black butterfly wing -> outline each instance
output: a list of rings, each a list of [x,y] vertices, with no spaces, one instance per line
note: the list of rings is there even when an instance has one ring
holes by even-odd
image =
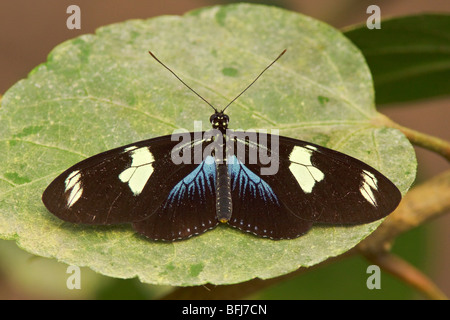
[[[142,194],[148,180],[160,181],[161,177],[155,167],[163,168],[170,165],[166,150],[174,143],[166,136],[139,142],[107,151],[88,158],[76,164],[57,177],[44,191],[42,199],[48,210],[65,221],[90,224],[114,224],[144,219],[150,211],[137,211],[135,206],[143,200]],[[151,203],[157,203],[162,201],[156,192],[157,183],[151,187],[147,187],[146,194],[150,197]]]
[[[239,188],[232,188],[233,214],[230,225],[255,234],[276,239],[285,239],[294,238],[306,232],[313,223],[346,224],[362,224],[378,220],[386,216],[396,208],[401,199],[401,194],[394,184],[372,167],[352,157],[336,151],[303,141],[280,136],[277,144],[271,144],[272,136],[268,135],[267,144],[252,143],[245,139],[237,139],[235,148],[240,146],[246,150],[246,158],[237,157],[241,163],[245,163],[245,167],[267,185],[279,203],[269,201],[260,194],[251,192],[251,184],[240,183],[245,175],[232,174],[232,186],[243,185]],[[248,156],[254,149],[258,151],[262,148],[275,160],[279,159],[277,174],[261,175],[261,169],[267,166],[260,163],[252,164]],[[246,191],[245,202],[241,201],[242,189]],[[253,178],[255,185],[257,179]]]
[[[290,206],[295,207],[301,206],[303,197],[310,203],[316,204],[305,208],[303,218],[316,222],[335,224],[360,224],[372,222],[387,216],[397,207],[401,199],[401,194],[397,187],[386,177],[378,171],[365,163],[348,155],[317,145],[285,137],[280,137],[280,159],[284,159],[280,164],[280,177],[290,177],[283,182],[288,189],[292,190],[296,187],[299,194],[297,197],[285,197],[284,201]]]
[[[171,157],[172,148],[177,148],[178,141],[172,141],[169,135],[135,143],[104,152],[84,160],[65,171],[52,182],[43,193],[43,201],[48,210],[63,220],[76,223],[104,225],[133,222],[137,231],[152,239],[170,239],[175,232],[178,238],[179,230],[191,229],[199,233],[212,228],[215,214],[213,207],[215,203],[214,194],[208,193],[201,194],[202,202],[198,202],[196,198],[188,198],[167,206],[167,201],[171,196],[171,191],[181,183],[185,183],[184,187],[189,189],[188,177],[200,167],[195,164],[174,164]],[[199,141],[191,134],[192,143],[206,145],[207,141]],[[187,237],[189,232],[182,235]],[[172,211],[171,206],[177,209]],[[199,218],[194,219],[198,213]]]
[[[288,239],[295,238],[307,232],[312,226],[312,222],[301,218],[289,209],[280,199],[277,193],[286,192],[286,190],[272,189],[273,183],[268,182],[256,172],[252,172],[244,163],[233,156],[229,160],[228,168],[231,179],[231,187],[232,201],[233,205],[231,218],[228,222],[228,224],[241,230],[255,234],[259,236],[275,239]],[[280,185],[277,182],[275,186]]]
[[[216,170],[213,156],[208,156],[204,161],[188,174],[181,179],[170,191],[166,199],[156,212],[152,215],[144,220],[133,223],[134,229],[151,239],[169,241],[184,239],[200,234],[215,227],[218,223],[215,212],[215,186]]]

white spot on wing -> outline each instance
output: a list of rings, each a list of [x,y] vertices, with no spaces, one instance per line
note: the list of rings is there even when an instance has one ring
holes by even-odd
[[[67,207],[69,208],[79,200],[82,194],[83,190],[82,186],[81,185],[81,174],[79,170],[75,170],[66,178],[65,183],[65,192],[69,192],[70,190],[70,193],[67,199]]]
[[[137,147],[135,146],[131,146],[126,148],[125,148],[123,153],[124,153],[137,149]]]
[[[75,170],[66,178],[65,183],[65,191],[67,191],[72,188],[75,184],[79,182],[80,177],[79,170]]]
[[[321,181],[325,177],[322,171],[312,165],[311,161],[311,157],[313,152],[310,148],[306,148],[295,146],[290,155],[289,159],[291,162],[289,168],[292,173],[296,179],[299,185],[305,193],[311,193],[316,183]]]
[[[137,148],[133,147],[129,147],[127,151],[131,151],[130,156],[132,160],[131,166],[125,170],[119,175],[119,179],[123,182],[128,184],[135,197],[141,193],[154,170],[152,164],[154,162],[154,158],[152,154],[147,147]]]
[[[377,184],[378,182],[376,178],[371,172],[364,170],[361,174],[362,179],[362,184],[359,189],[362,196],[371,204],[376,207],[377,206],[376,199],[374,195],[373,190],[377,190],[378,189]]]

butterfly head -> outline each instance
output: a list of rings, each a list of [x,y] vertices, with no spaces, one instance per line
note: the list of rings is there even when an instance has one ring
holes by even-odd
[[[224,114],[222,110],[221,112],[217,112],[212,115],[211,114],[210,121],[214,129],[218,129],[222,131],[226,130],[228,127],[229,119],[228,115]]]

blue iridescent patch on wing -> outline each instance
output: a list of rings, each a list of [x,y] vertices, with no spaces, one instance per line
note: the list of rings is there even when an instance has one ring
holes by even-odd
[[[211,195],[215,195],[215,185],[216,175],[215,162],[213,156],[209,156],[189,174],[185,177],[172,188],[166,201],[165,206],[169,204],[173,205],[174,203],[178,204],[186,198],[192,200],[196,194],[200,197],[196,198],[201,201],[205,201],[207,192]]]
[[[236,156],[233,155],[228,158],[228,171],[230,175],[231,179],[231,188],[233,191],[239,188],[239,197],[243,199],[247,196],[250,196],[254,198],[258,196],[266,202],[270,202],[274,203],[278,205],[278,199],[269,184],[268,184],[262,179],[257,175],[247,168]]]

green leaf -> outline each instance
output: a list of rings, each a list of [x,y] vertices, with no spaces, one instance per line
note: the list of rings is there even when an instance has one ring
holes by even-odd
[[[281,134],[310,141],[348,153],[376,167],[393,180],[404,193],[414,180],[416,163],[412,147],[400,132],[372,124],[377,118],[374,102],[371,75],[362,55],[340,32],[323,23],[293,12],[259,5],[239,4],[201,9],[182,16],[165,16],[144,20],[133,20],[100,28],[95,35],[85,35],[60,44],[50,54],[47,62],[34,69],[26,80],[19,81],[4,96],[0,110],[1,125],[0,130],[0,233],[3,238],[16,239],[18,245],[29,252],[79,266],[87,266],[103,274],[120,278],[138,277],[145,283],[177,285],[226,284],[241,282],[257,277],[268,278],[288,273],[302,266],[310,266],[349,250],[376,228],[380,222],[351,227],[316,226],[306,235],[294,240],[275,241],[255,237],[224,226],[185,241],[162,243],[149,241],[137,235],[129,225],[111,226],[83,226],[63,222],[48,212],[40,200],[43,190],[59,173],[80,160],[103,151],[136,141],[167,134],[180,127],[193,130],[193,120],[203,120],[205,130],[212,110],[188,90],[148,55],[150,49],[203,96],[219,108],[227,103],[286,47],[288,52],[259,81],[228,109],[232,128],[277,128]]]
[[[370,30],[364,25],[350,28],[345,34],[363,53],[372,72],[375,86],[377,104],[395,103],[446,95],[450,95],[450,15],[432,14],[409,16],[382,21],[381,28]]]

